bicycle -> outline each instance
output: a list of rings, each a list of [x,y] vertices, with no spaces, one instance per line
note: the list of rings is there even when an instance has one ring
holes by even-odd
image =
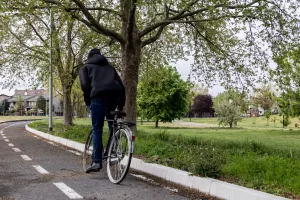
[[[130,167],[132,156],[134,150],[134,146],[135,136],[132,132],[129,127],[137,125],[136,124],[124,121],[124,117],[126,116],[126,113],[122,111],[114,111],[109,114],[114,116],[114,120],[105,120],[113,122],[113,132],[109,134],[109,138],[106,146],[103,153],[103,160],[107,167],[107,172],[109,179],[112,183],[118,184],[122,182],[126,176]],[[85,144],[85,148],[83,154],[83,169],[85,170],[93,163],[92,134],[92,129],[88,136]]]

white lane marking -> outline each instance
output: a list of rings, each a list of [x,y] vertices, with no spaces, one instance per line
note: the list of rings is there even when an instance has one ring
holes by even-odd
[[[11,148],[16,152],[21,152],[21,150],[17,148]]]
[[[0,130],[1,136],[3,134],[3,130],[4,129]]]
[[[28,161],[33,160],[31,158],[26,155],[21,155],[21,156],[24,160]]]
[[[72,150],[67,150],[70,152],[75,154],[76,155],[81,156],[82,154]]]
[[[61,182],[59,183],[52,183],[57,187],[65,194],[71,199],[82,199],[83,197],[81,196],[72,189],[65,184]]]
[[[9,140],[7,139],[3,139],[6,141],[4,142],[9,142]]]
[[[2,132],[1,135],[1,136],[5,136]]]
[[[9,143],[8,146],[13,147],[11,146],[15,146],[11,143]]]
[[[8,137],[5,136],[1,136],[5,139]]]
[[[39,173],[44,174],[49,174],[49,172],[40,166],[38,165],[33,165],[33,166]]]

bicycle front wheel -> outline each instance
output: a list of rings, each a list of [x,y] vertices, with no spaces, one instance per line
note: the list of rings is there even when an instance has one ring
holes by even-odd
[[[85,144],[85,148],[83,154],[83,170],[86,171],[88,167],[90,167],[92,165],[93,161],[93,147],[92,134],[92,130],[90,131]]]
[[[118,184],[122,182],[126,176],[130,167],[131,160],[132,156],[132,149],[133,151],[132,140],[131,135],[129,131],[125,129],[120,129],[116,131],[116,132],[113,136],[112,140],[109,147],[107,162],[107,172],[109,179],[112,183]]]

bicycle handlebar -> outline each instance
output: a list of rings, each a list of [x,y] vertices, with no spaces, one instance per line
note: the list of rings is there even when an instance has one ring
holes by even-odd
[[[122,118],[126,117],[126,115],[125,111],[111,111],[110,114],[114,116],[116,117],[114,118]],[[130,126],[128,127],[135,126],[137,125],[135,123],[127,122],[121,122],[124,124]]]
[[[111,111],[110,114],[117,117],[117,118],[121,118],[126,117],[126,115],[125,111]]]

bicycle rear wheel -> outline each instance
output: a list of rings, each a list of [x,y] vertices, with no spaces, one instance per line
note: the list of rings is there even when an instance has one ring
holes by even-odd
[[[90,131],[85,144],[85,148],[83,154],[83,170],[86,171],[86,169],[92,165],[93,161],[93,149],[92,144],[93,146],[92,137],[92,130]]]
[[[107,172],[109,179],[112,183],[118,184],[122,182],[126,176],[130,167],[131,160],[132,156],[132,148],[131,139],[132,141],[131,135],[129,131],[125,129],[120,129],[116,131],[116,132],[113,136],[112,140],[110,144],[108,152],[107,165]]]

